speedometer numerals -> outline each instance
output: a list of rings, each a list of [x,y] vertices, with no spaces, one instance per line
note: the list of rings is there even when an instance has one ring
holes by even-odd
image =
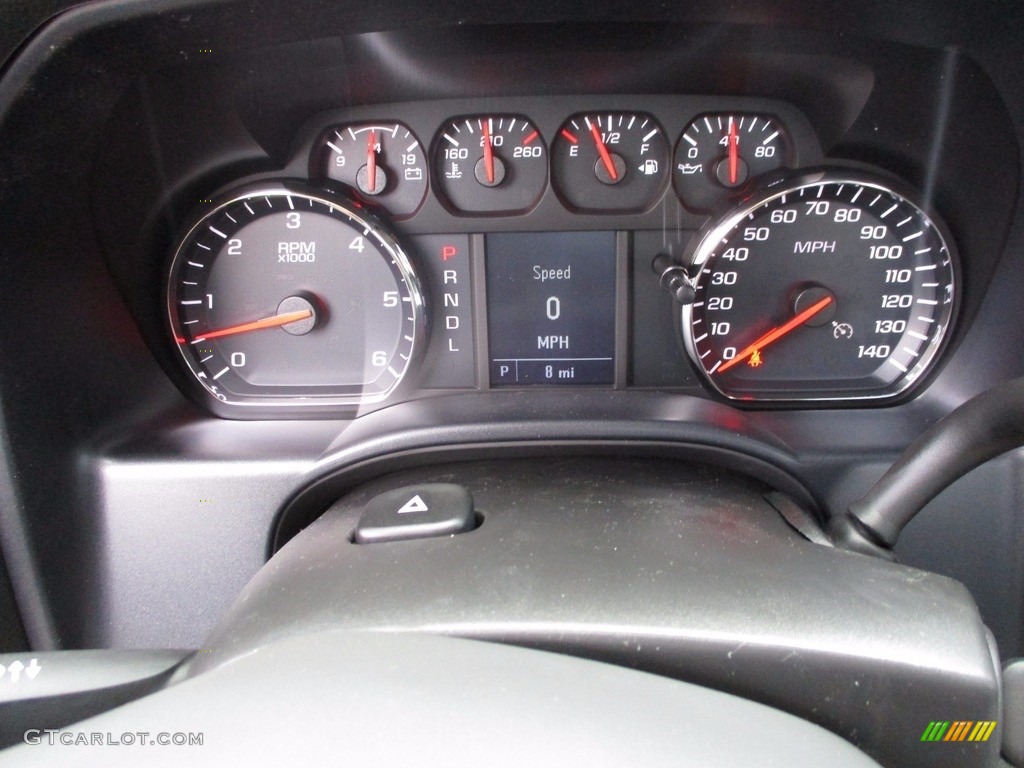
[[[710,384],[728,398],[744,400],[844,400],[892,398],[909,390],[932,367],[955,315],[958,275],[955,253],[943,226],[890,182],[847,171],[825,171],[778,184],[705,230],[692,257],[696,278],[694,303],[684,309],[683,325],[687,350]]]

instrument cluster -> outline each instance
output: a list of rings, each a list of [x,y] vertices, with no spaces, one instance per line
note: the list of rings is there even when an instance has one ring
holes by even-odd
[[[331,414],[437,390],[532,386],[643,386],[629,363],[637,358],[636,310],[653,299],[640,289],[637,266],[651,265],[673,297],[652,333],[670,333],[678,342],[677,354],[710,395],[754,404],[888,400],[913,390],[938,358],[956,314],[959,271],[955,247],[938,217],[899,181],[876,169],[840,169],[824,162],[814,132],[798,110],[763,98],[601,97],[590,109],[585,99],[496,100],[494,111],[474,111],[443,103],[365,107],[317,117],[302,131],[292,163],[279,174],[238,180],[210,198],[179,237],[166,272],[167,323],[190,387],[214,412],[230,417]],[[660,231],[663,248],[646,253],[652,235]]]

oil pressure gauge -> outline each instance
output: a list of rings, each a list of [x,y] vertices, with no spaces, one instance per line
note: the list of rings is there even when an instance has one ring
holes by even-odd
[[[723,200],[734,198],[749,187],[750,181],[768,172],[790,164],[790,143],[784,127],[773,117],[753,114],[709,113],[698,117],[690,123],[677,143],[673,164],[673,176],[676,192],[686,207],[694,211],[708,212]]]

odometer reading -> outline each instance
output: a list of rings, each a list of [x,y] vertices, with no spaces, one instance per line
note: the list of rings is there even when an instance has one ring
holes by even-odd
[[[686,346],[697,366],[720,393],[734,399],[781,400],[885,399],[906,392],[929,368],[946,337],[955,309],[958,270],[953,249],[940,223],[890,184],[853,172],[820,172],[776,186],[708,229],[693,255],[696,295],[693,303],[682,311]]]

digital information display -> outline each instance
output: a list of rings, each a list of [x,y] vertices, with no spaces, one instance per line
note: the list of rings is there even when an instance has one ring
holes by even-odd
[[[609,384],[614,383],[615,299],[615,232],[609,232],[491,234],[486,237],[486,273],[491,386]]]

